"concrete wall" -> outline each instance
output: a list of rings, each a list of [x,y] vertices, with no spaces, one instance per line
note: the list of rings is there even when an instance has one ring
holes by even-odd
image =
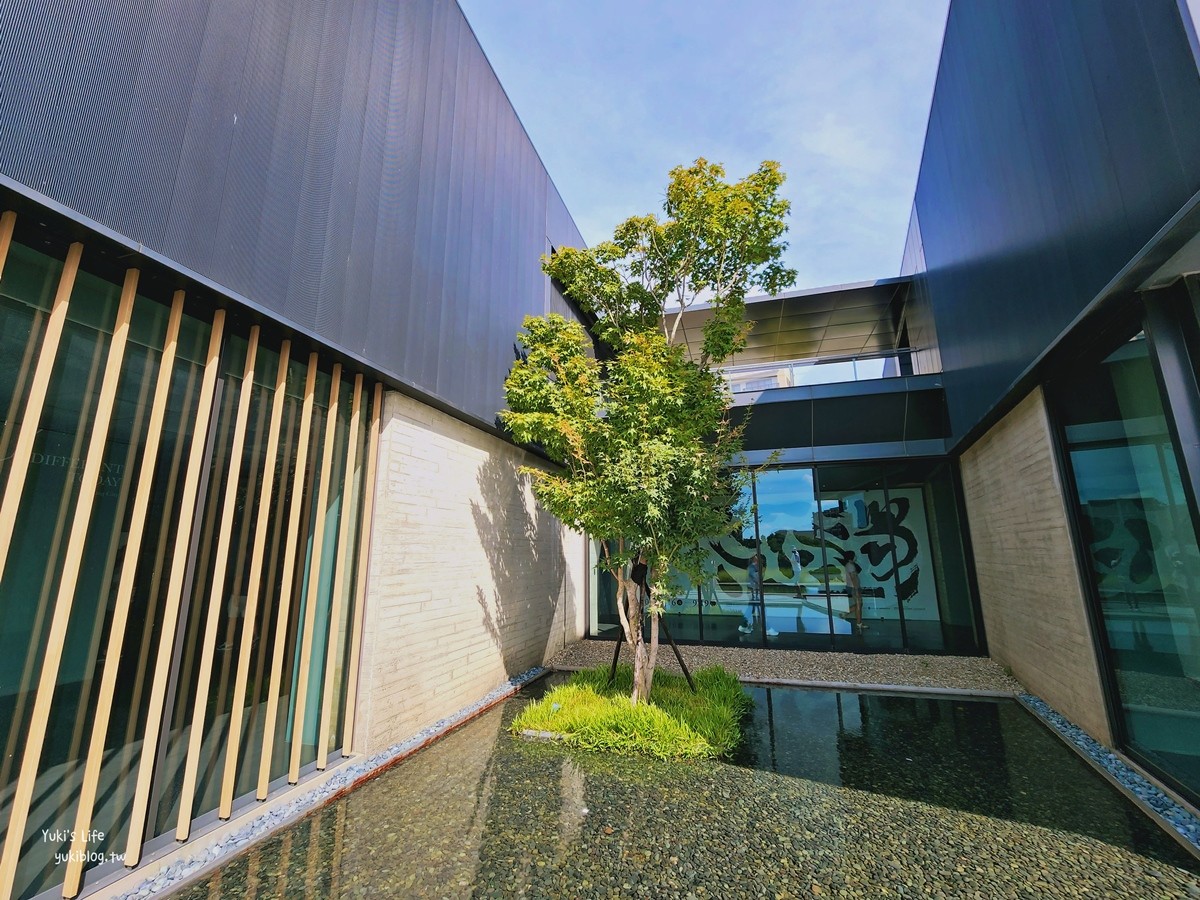
[[[1112,744],[1104,706],[1099,668],[1090,636],[1083,591],[1075,561],[1060,476],[1052,452],[1051,433],[1041,388],[1035,390],[961,456],[962,478],[990,656],[1011,667],[1014,675],[1027,687],[1102,742]]]
[[[356,725],[356,747],[364,753],[386,747],[480,698],[512,675],[539,664],[584,632],[585,540],[539,508],[518,468],[537,460],[518,448],[396,392],[387,393],[383,412]]]

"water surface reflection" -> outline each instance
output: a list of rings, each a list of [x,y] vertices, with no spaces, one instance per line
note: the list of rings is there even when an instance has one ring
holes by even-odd
[[[526,699],[517,697],[233,861],[183,894],[186,898],[291,896],[392,897],[809,896],[822,892],[895,890],[983,896],[1053,895],[1055,883],[1110,896],[1186,896],[1190,885],[1200,891],[1199,868],[1191,858],[1015,704],[753,688],[756,703],[747,744],[736,764],[702,762],[676,764],[582,753],[513,739],[504,727]]]

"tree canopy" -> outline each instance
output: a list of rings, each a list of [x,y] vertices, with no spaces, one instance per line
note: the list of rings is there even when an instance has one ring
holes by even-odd
[[[601,563],[616,579],[621,624],[635,652],[634,702],[648,698],[656,656],[659,618],[670,595],[673,569],[699,579],[700,540],[730,531],[737,523],[740,476],[730,467],[741,449],[741,431],[729,419],[730,395],[718,366],[744,347],[749,328],[744,315],[746,297],[754,290],[774,294],[793,283],[796,274],[781,263],[789,204],[778,192],[785,179],[777,163],[768,161],[738,182],[727,182],[723,166],[702,160],[670,171],[663,216],[632,216],[616,228],[613,239],[591,248],[564,248],[543,259],[543,268],[585,312],[595,317],[592,343],[582,326],[559,315],[526,318],[517,340],[523,351],[505,383],[508,408],[500,416],[517,441],[540,445],[562,470],[528,469],[537,499],[560,520],[600,541]],[[683,313],[691,307],[708,310],[696,352],[678,340]],[[628,567],[640,556],[650,571],[648,599],[631,581]],[[640,625],[646,612],[651,616],[651,643],[647,653]]]

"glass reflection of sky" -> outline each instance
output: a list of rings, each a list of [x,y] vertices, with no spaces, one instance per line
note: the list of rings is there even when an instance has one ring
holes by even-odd
[[[772,533],[782,530],[813,531],[816,506],[812,469],[801,468],[768,471],[757,476],[757,492],[760,534],[764,540]]]

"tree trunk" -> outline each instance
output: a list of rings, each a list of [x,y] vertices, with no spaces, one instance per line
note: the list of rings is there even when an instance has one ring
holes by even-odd
[[[634,584],[630,593],[630,629],[633,633],[630,639],[630,644],[634,652],[634,670],[631,700],[632,705],[649,701],[649,680],[652,676],[652,668],[644,638],[644,632],[641,626],[643,612],[642,605],[641,586]]]
[[[632,624],[635,613],[636,596],[636,588],[631,579],[627,578],[622,567],[609,570],[617,584],[617,591],[616,604],[621,624],[626,640],[632,646],[634,642],[634,630]]]
[[[600,542],[602,553],[608,565],[606,569],[617,584],[616,605],[621,625],[626,641],[633,645],[633,636],[629,618],[629,612],[634,602],[631,579],[627,578],[624,566],[613,566],[607,542]],[[619,549],[623,547],[624,542],[619,540],[618,545]]]
[[[633,646],[634,650],[634,673],[631,700],[633,705],[649,701],[649,679],[652,675],[652,670],[649,666],[648,653],[641,629],[637,629],[636,642]]]

